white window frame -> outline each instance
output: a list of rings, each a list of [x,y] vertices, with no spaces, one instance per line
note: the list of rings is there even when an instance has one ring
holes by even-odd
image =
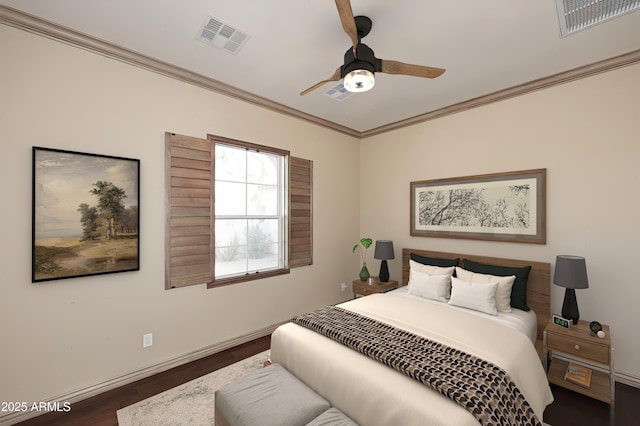
[[[215,206],[212,215],[213,225],[215,230],[215,219],[236,219],[247,220],[264,218],[269,219],[278,218],[278,266],[259,270],[246,268],[245,272],[220,276],[216,275],[216,261],[214,256],[214,280],[210,287],[225,285],[289,273],[288,260],[288,177],[288,170],[289,152],[287,151],[255,144],[223,138],[213,138],[214,159],[217,145],[223,145],[232,148],[264,153],[278,156],[278,210],[276,215],[215,215]],[[216,197],[214,191],[214,199],[216,204],[225,202]],[[215,181],[215,164],[214,166],[213,178]],[[215,249],[219,248],[214,241]],[[245,261],[249,262],[248,256]]]

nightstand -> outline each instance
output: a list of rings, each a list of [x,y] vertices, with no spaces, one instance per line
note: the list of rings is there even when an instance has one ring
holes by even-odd
[[[376,280],[374,284],[368,284],[368,282],[357,279],[352,281],[353,292],[354,294],[354,298],[356,298],[356,295],[364,296],[375,293],[383,293],[397,288],[399,283],[395,280],[390,280],[387,282],[381,282]]]
[[[551,320],[547,325],[543,333],[543,361],[549,382],[609,404],[612,414],[614,409],[615,389],[615,383],[611,335],[609,326],[603,324],[603,329],[606,338],[601,338],[591,335],[588,321],[580,321],[569,329],[556,325]],[[563,380],[568,366],[568,360],[585,366],[593,370],[590,388],[585,388]]]

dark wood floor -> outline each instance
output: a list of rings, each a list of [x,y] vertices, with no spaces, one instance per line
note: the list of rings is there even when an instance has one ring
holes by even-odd
[[[608,425],[627,426],[634,426],[639,424],[640,414],[640,389],[616,382],[615,395],[615,415],[613,423],[609,417],[610,413],[609,405],[554,385],[550,385],[556,401],[545,409],[544,421],[554,426],[604,426]]]
[[[70,412],[50,413],[30,419],[18,424],[25,426],[118,426],[116,411],[122,408],[202,376],[268,349],[270,345],[270,335],[238,346],[166,371],[73,404]]]
[[[265,350],[271,345],[268,336],[210,356],[104,393],[72,405],[72,410],[68,413],[50,413],[19,423],[24,426],[117,426],[116,410],[124,407],[219,369]],[[608,405],[552,385],[555,401],[545,410],[544,421],[554,426],[610,426]],[[638,424],[640,417],[640,389],[618,383],[616,389],[615,426],[630,426]]]

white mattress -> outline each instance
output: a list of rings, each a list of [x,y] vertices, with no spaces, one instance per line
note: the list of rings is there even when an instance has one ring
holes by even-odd
[[[362,425],[454,425],[461,426],[478,424],[473,415],[453,401],[424,385],[382,364],[308,329],[289,322],[275,330],[271,339],[271,360],[282,365],[352,419]],[[422,336],[462,350],[498,365],[506,371],[521,391],[541,422],[544,408],[554,400],[535,347],[523,333],[498,322],[457,309],[452,309],[446,304],[427,303],[398,291],[384,294],[376,294],[343,303],[340,307],[380,320]]]
[[[485,318],[492,321],[511,327],[521,332],[529,338],[531,342],[535,345],[537,337],[537,318],[534,310],[526,311],[514,308],[511,313],[507,313],[499,312],[496,316],[477,311],[451,305],[448,305],[444,302],[423,298],[409,294],[407,286],[404,286],[392,291],[392,293],[406,297],[414,298],[422,301],[426,303],[430,303],[444,305],[452,309],[460,310],[467,313]]]

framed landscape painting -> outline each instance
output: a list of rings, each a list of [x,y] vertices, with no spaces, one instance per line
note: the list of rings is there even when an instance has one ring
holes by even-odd
[[[473,239],[546,244],[546,169],[532,170],[410,182],[410,235],[418,236]]]
[[[36,282],[111,273],[139,270],[139,160],[37,147],[33,147],[32,232],[32,282]]]

